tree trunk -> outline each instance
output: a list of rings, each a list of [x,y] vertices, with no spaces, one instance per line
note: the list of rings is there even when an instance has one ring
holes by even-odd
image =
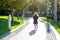
[[[20,16],[19,18],[19,12],[20,14],[19,9],[17,15],[19,21]]]
[[[47,15],[46,15],[48,18],[49,14],[49,0],[47,0]]]
[[[13,25],[14,21],[14,17],[13,19],[14,13],[12,11],[11,16],[12,17],[11,20],[12,18],[11,22]]]
[[[11,14],[9,12],[8,19],[8,28],[11,28]]]
[[[25,11],[23,9],[22,19],[24,19],[24,15]]]
[[[54,0],[54,21],[57,22],[57,0]]]

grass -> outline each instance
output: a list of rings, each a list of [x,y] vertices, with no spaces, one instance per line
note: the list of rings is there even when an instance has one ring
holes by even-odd
[[[40,18],[45,21],[50,22],[60,35],[60,21],[58,21],[56,22],[51,19],[46,20],[48,19],[45,17]]]
[[[3,34],[8,32],[14,29],[20,25],[24,23],[24,21],[22,21],[21,17],[20,20],[17,20],[17,17],[14,17],[14,24],[12,24],[10,30],[8,27],[8,16],[0,16],[0,35],[4,35]]]

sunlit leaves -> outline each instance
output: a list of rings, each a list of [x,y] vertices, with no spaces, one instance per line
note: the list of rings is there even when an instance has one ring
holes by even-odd
[[[28,1],[26,0],[0,0],[0,7],[5,9],[8,8],[6,9],[10,9],[13,10],[11,9],[21,10],[26,6]]]

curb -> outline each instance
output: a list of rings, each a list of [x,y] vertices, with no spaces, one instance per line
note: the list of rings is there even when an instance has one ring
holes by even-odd
[[[21,25],[15,29],[11,31],[7,32],[7,33],[0,36],[0,40],[8,40],[19,33],[20,31],[24,29],[27,24],[29,24],[29,21],[26,22],[26,19],[25,22],[25,23]]]
[[[26,21],[24,19],[25,23],[19,26],[13,30],[9,32],[13,32],[20,28],[22,26],[26,24]]]
[[[43,20],[42,21],[49,24],[51,29],[52,29],[55,35],[57,40],[60,40],[60,35],[53,26],[49,23]]]
[[[57,40],[60,40],[60,35],[52,25],[50,23],[51,27],[50,25],[51,28],[54,32],[56,36]]]

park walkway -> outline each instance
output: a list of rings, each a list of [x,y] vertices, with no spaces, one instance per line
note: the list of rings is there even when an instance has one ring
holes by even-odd
[[[45,24],[43,22],[39,22],[38,26],[38,30],[36,31],[34,31],[33,19],[31,18],[29,19],[30,23],[26,26],[26,28],[19,32],[17,35],[10,39],[11,40],[46,40],[46,31]]]
[[[45,22],[41,20],[38,20],[38,30],[36,31],[34,30],[33,19],[34,18],[29,18],[28,22],[26,23],[29,23],[23,26],[21,27],[23,28],[20,28],[13,32],[10,32],[10,34],[9,33],[6,33],[10,35],[8,35],[5,37],[0,39],[3,40],[56,40],[56,37],[52,29],[50,28],[49,27],[50,31],[51,32],[46,32],[48,31],[47,27],[49,26],[51,25],[49,25]]]
[[[26,28],[19,32],[17,35],[10,39],[11,40],[56,40],[56,38],[54,34],[53,30],[50,30],[50,33],[47,32],[47,27],[45,22],[44,24],[44,22],[40,20],[39,22],[38,20],[38,30],[36,31],[34,31],[33,19],[31,18],[29,19],[30,23],[26,26]]]

